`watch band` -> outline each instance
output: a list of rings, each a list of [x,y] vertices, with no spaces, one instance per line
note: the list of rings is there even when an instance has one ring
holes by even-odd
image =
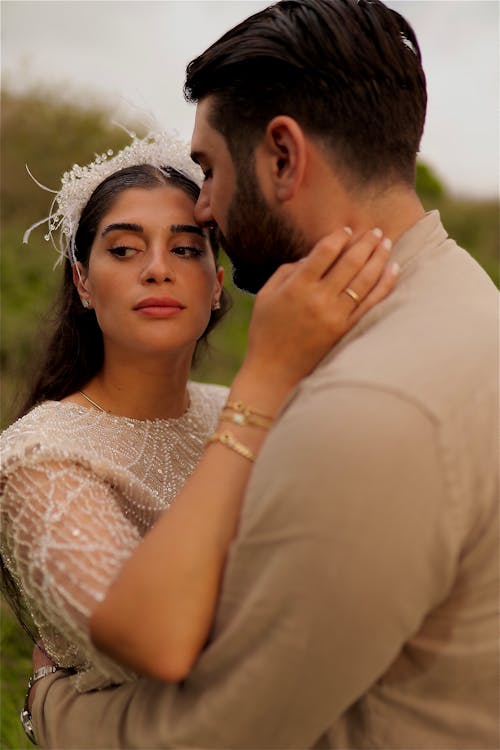
[[[39,680],[48,675],[63,669],[62,667],[52,665],[44,666],[38,669],[31,675],[29,679],[23,708],[20,713],[20,720],[25,733],[28,738],[33,744],[37,744],[34,732],[31,712],[29,706],[29,697],[32,686]]]
[[[34,672],[29,679],[28,684],[28,691],[32,687],[35,682],[44,677],[57,671],[63,668],[55,665],[47,665],[42,667],[41,667]]]

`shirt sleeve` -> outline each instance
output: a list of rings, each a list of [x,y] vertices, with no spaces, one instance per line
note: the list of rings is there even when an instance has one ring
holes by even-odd
[[[163,685],[146,679],[100,694],[77,696],[64,678],[54,674],[37,692],[34,708],[35,728],[44,747],[86,748],[303,748],[313,746],[330,725],[379,678],[431,608],[441,601],[451,583],[457,544],[450,517],[437,425],[425,412],[394,394],[345,386],[325,393],[319,388],[294,404],[271,432],[255,467],[242,515],[238,537],[231,548],[212,640],[187,680],[181,686]]]
[[[97,663],[102,671],[108,671],[118,682],[123,680],[122,669],[97,651],[91,643],[88,630],[89,618],[126,560],[140,540],[138,532],[125,518],[119,507],[116,494],[110,485],[96,477],[90,470],[71,461],[51,460],[18,467],[7,476],[2,501],[2,551],[28,605],[46,648],[54,660],[63,666],[84,666]]]

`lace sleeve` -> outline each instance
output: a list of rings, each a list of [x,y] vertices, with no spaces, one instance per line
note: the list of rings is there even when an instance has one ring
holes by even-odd
[[[83,668],[101,659],[102,664],[113,663],[95,650],[89,638],[88,621],[98,602],[103,599],[108,588],[141,538],[138,532],[120,511],[117,494],[112,487],[93,475],[91,471],[71,461],[46,461],[40,464],[18,468],[7,477],[2,504],[2,551],[28,605],[45,645],[51,656],[64,666],[76,666]]]

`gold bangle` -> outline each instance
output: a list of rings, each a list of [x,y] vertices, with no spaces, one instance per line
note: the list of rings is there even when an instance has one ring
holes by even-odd
[[[272,422],[273,418],[269,417],[269,416],[257,411],[246,405],[240,400],[232,402],[227,401],[223,408],[225,409],[229,409],[235,412],[243,414],[247,416],[251,415],[263,418]]]
[[[272,428],[273,421],[271,418],[262,416],[252,413],[248,413],[234,412],[228,408],[224,408],[221,414],[220,420],[230,421],[233,423],[241,426],[252,425],[266,430]]]
[[[249,448],[240,442],[228,431],[225,431],[221,433],[215,433],[208,439],[208,443],[218,442],[232,450],[247,459],[253,462],[255,460],[255,456]]]

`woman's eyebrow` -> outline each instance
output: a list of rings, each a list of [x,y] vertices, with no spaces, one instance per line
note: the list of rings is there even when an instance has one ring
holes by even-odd
[[[117,222],[106,226],[101,233],[101,238],[113,231],[129,231],[139,233],[143,233],[144,229],[141,225],[133,223],[121,222]],[[202,237],[205,239],[206,235],[202,228],[195,225],[181,224],[170,225],[170,231],[175,234],[182,233],[193,233]]]
[[[139,233],[143,233],[145,231],[141,225],[133,223],[112,223],[104,228],[101,233],[101,237],[103,237],[110,232],[118,230],[135,232]]]
[[[194,233],[200,236],[205,238],[207,236],[201,227],[194,225],[175,224],[177,225],[171,225],[170,229],[172,233]]]

